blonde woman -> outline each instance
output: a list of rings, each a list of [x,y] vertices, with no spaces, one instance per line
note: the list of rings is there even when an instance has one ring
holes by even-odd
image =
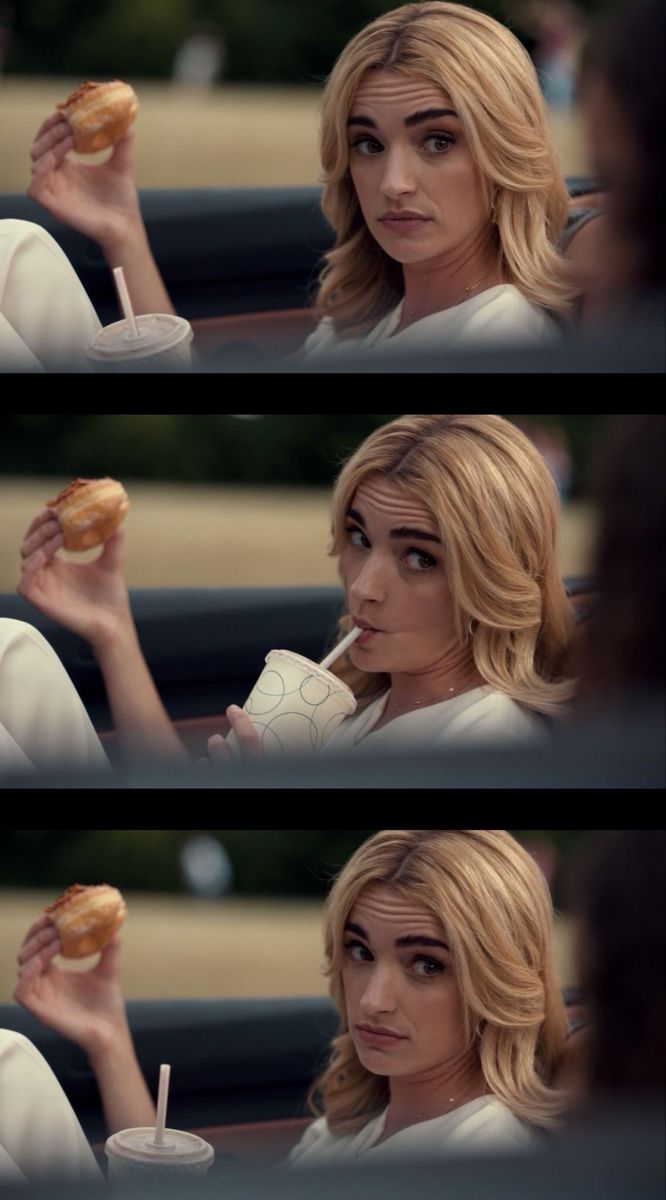
[[[485,341],[544,341],[556,331],[550,314],[568,315],[573,294],[568,269],[556,246],[567,217],[568,201],[535,71],[525,49],[505,27],[485,14],[460,4],[430,0],[393,9],[362,30],[342,52],[324,89],[321,152],[325,186],[322,209],[336,232],[336,245],[328,255],[316,304],[323,321],[306,342],[305,352],[376,351],[384,347],[447,349]]]
[[[565,717],[573,683],[561,675],[561,664],[570,640],[571,614],[557,564],[559,501],[554,481],[541,455],[519,429],[498,415],[406,415],[374,431],[343,468],[334,490],[330,553],[338,556],[345,597],[342,632],[354,624],[365,629],[334,668],[353,689],[360,710],[342,723],[328,741],[326,751],[368,744],[374,747],[458,745],[476,742],[534,742],[548,736],[542,717]],[[89,641],[102,671],[119,740],[124,749],[187,761],[188,756],[164,708],[141,651],[123,573],[121,529],[108,540],[99,559],[84,564],[63,562],[58,556],[63,534],[48,508],[35,517],[21,546],[22,572],[18,593],[45,614]],[[245,757],[262,756],[259,734],[240,707],[230,706],[226,713]],[[223,738],[217,735],[208,744],[212,759],[223,762],[232,756]]]
[[[341,53],[324,92],[321,137],[325,214],[337,235],[334,248],[327,256],[315,305],[321,320],[301,351],[306,363],[315,355],[423,348],[445,350],[476,343],[548,342],[559,335],[555,317],[568,318],[574,292],[556,242],[567,221],[568,201],[534,67],[520,42],[498,21],[465,5],[429,0],[395,9],[366,26]],[[174,311],[148,244],[133,177],[133,132],[124,135],[107,163],[92,168],[67,159],[73,140],[61,112],[45,120],[32,146],[32,181],[28,193],[57,217],[98,241],[111,267],[122,265],[137,311]]]
[[[553,966],[550,898],[544,879],[529,855],[504,830],[400,830],[379,832],[357,850],[335,881],[327,903],[325,922],[325,969],[341,1022],[327,1064],[310,1095],[317,1116],[289,1157],[289,1165],[365,1160],[373,1162],[397,1156],[492,1150],[526,1151],[539,1144],[539,1132],[557,1129],[565,1098],[550,1085],[564,1048],[567,1024]],[[87,1051],[99,1082],[110,1128],[154,1124],[154,1110],[131,1047],[119,983],[118,943],[108,947],[91,978],[52,966],[59,939],[43,918],[30,929],[19,953],[19,981],[14,998],[45,1023],[72,1038]]]

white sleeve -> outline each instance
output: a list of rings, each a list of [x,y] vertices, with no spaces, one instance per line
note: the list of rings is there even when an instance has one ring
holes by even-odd
[[[54,650],[40,632],[26,622],[0,617],[0,766],[8,770],[20,769],[26,758],[39,773],[56,767],[109,768],[108,760],[77,691]]]
[[[55,1182],[59,1179],[101,1181],[103,1177],[77,1118],[60,1084],[46,1061],[33,1044],[21,1034],[0,1029],[0,1183],[22,1181],[35,1182],[44,1181]]]
[[[89,370],[83,354],[101,326],[87,293],[66,256],[52,237],[39,225],[24,220],[0,219],[0,365],[6,370]]]
[[[316,1157],[316,1149],[330,1144],[331,1137],[326,1118],[322,1117],[315,1120],[307,1127],[298,1143],[292,1149],[282,1166],[290,1167],[301,1161],[305,1157]]]
[[[301,350],[302,357],[306,359],[320,353],[332,350],[339,342],[331,317],[323,317],[307,338]]]

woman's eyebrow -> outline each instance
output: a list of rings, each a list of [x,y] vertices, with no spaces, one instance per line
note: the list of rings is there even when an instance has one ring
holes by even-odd
[[[405,126],[409,128],[429,120],[441,117],[448,116],[458,117],[457,111],[444,108],[432,108],[417,112],[406,118],[404,122]]]
[[[397,938],[395,942],[396,947],[408,947],[417,946],[438,947],[449,951],[449,945],[439,939],[424,935],[417,934],[413,935],[407,935]]]
[[[404,935],[395,939],[395,943],[396,948],[405,948],[417,946],[436,947],[449,951],[448,944],[437,938],[425,935],[417,934]],[[366,931],[359,925],[348,920],[344,927],[345,931],[353,933],[369,942],[370,938]]]
[[[443,108],[433,108],[417,112],[404,119],[405,128],[409,128],[429,120],[441,117],[450,116],[457,118],[459,114],[454,110]],[[377,128],[376,122],[371,118],[366,115],[350,115],[347,121],[347,126],[356,125],[360,125],[373,129]]]
[[[389,537],[396,539],[418,539],[441,544],[441,540],[437,535],[411,527],[401,526],[390,531]],[[346,516],[354,520],[365,530],[365,522],[361,512],[350,507],[347,511]]]
[[[368,935],[362,927],[350,921],[345,922],[344,930],[353,933],[362,938],[366,941],[370,940]]]

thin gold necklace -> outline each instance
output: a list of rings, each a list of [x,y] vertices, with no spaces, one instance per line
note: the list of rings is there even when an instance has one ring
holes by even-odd
[[[467,300],[479,285],[495,268],[489,269],[473,283],[466,288],[463,294],[452,303],[423,312],[417,319],[422,319],[429,315],[433,315],[438,312],[445,311],[462,303]],[[413,317],[417,311],[417,309],[404,308],[402,317]]]
[[[433,1113],[415,1114],[406,1125],[403,1121],[392,1122],[388,1114],[385,1123],[385,1129],[393,1124],[400,1125],[408,1127],[421,1121],[432,1120],[436,1119],[440,1116],[445,1115],[453,1109],[448,1108],[443,1112]],[[460,1093],[456,1096],[449,1098],[444,1102],[448,1105],[457,1105],[476,1085],[478,1081],[473,1081]]]

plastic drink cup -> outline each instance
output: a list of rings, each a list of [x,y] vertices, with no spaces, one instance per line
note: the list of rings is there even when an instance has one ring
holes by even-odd
[[[139,336],[134,336],[127,320],[118,321],[101,329],[94,338],[87,351],[87,359],[96,372],[140,372],[161,371],[168,372],[189,371],[192,366],[191,344],[193,336],[192,327],[186,319],[170,314],[140,314],[135,318]]]
[[[156,1129],[152,1127],[138,1127],[117,1132],[108,1138],[105,1145],[105,1151],[108,1161],[108,1176],[110,1181],[118,1180],[132,1176],[158,1173],[165,1176],[180,1175],[203,1179],[215,1158],[213,1147],[205,1140],[193,1133],[165,1128],[161,1144],[155,1142]]]
[[[350,688],[332,673],[303,656],[287,650],[271,650],[265,658],[266,664],[243,708],[260,734],[263,755],[274,758],[289,754],[313,755],[321,750],[340,723],[356,710],[356,700]],[[225,740],[235,756],[239,755],[238,741],[232,730]]]

